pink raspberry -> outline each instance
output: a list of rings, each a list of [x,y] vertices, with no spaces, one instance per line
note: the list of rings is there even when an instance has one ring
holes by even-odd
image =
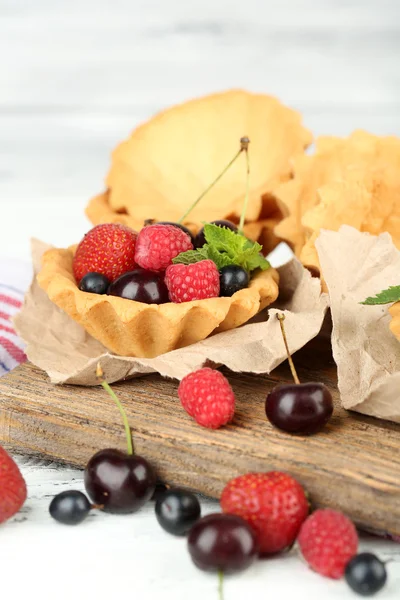
[[[179,303],[216,297],[219,297],[220,287],[220,283],[219,272],[214,262],[210,260],[204,260],[190,265],[178,264],[169,266],[166,271],[165,282],[169,291],[170,300],[175,303]]]
[[[193,249],[190,237],[183,231],[180,228],[170,225],[155,224],[144,227],[140,232],[136,241],[135,260],[138,265],[145,269],[153,271],[163,271],[172,263],[172,259],[179,255],[182,252]]]
[[[187,375],[181,381],[178,390],[178,394],[182,404],[187,413],[195,419],[197,423],[207,428],[216,429],[232,420],[235,408],[235,398],[234,393],[228,381],[223,374],[216,370],[209,368],[203,368]]]
[[[320,509],[312,513],[302,525],[298,538],[299,547],[306,561],[313,570],[324,576],[337,579],[343,576],[346,565],[357,552],[358,542],[358,537],[355,526],[344,514],[330,509]]]

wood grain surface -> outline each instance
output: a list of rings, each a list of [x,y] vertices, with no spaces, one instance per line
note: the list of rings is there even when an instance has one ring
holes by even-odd
[[[265,417],[264,403],[267,392],[278,382],[291,381],[286,364],[269,376],[256,376],[227,373],[237,397],[237,410],[234,423],[218,431],[207,430],[198,426],[181,408],[177,395],[177,383],[154,375],[113,385],[127,411],[137,452],[147,457],[156,467],[160,477],[168,483],[186,486],[217,498],[224,485],[231,477],[250,471],[286,470],[297,478],[308,490],[314,505],[343,509],[360,527],[373,531],[400,535],[400,426],[345,411],[340,406],[335,382],[336,371],[328,350],[320,342],[309,346],[295,356],[302,381],[323,381],[331,389],[335,402],[334,416],[324,431],[309,438],[288,435],[273,429]],[[13,450],[35,455],[41,455],[83,467],[94,452],[105,447],[124,447],[124,432],[117,409],[102,389],[51,385],[43,372],[28,363],[0,380],[0,440]]]

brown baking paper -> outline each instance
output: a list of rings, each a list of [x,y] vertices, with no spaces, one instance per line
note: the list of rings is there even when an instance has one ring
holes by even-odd
[[[152,359],[115,356],[109,353],[106,348],[50,301],[46,294],[38,285],[35,277],[26,296],[23,308],[14,320],[16,329],[27,345],[26,354],[31,362],[47,372],[52,382],[85,385],[96,385],[95,366],[100,359],[108,381],[112,382],[144,374],[157,372],[164,376],[179,379],[193,370],[208,364],[225,365],[234,372],[268,373],[287,358],[277,319],[266,316],[276,314],[277,308],[259,314],[254,322],[233,330],[218,334],[190,346],[164,354]],[[310,275],[297,260],[294,259],[279,269],[281,280],[281,299],[279,308],[285,310],[288,341],[291,351],[295,352],[318,334],[321,328],[328,305],[327,295],[320,292],[320,281]],[[50,247],[38,241],[32,241],[32,254],[35,274],[39,270],[42,254]]]
[[[398,285],[400,270],[400,253],[393,244],[391,236],[387,233],[376,236],[360,232],[351,227],[345,225],[337,232],[323,230],[317,240],[316,245],[323,275],[328,288],[333,324],[332,341],[333,353],[338,369],[338,385],[343,406],[348,409],[393,421],[400,422],[400,344],[389,329],[390,319],[389,306],[368,306],[359,304],[370,296],[374,296],[391,285]]]

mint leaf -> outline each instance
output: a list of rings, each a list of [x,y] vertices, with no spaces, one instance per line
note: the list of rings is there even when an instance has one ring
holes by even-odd
[[[391,286],[387,289],[382,291],[375,296],[366,298],[361,304],[368,305],[377,305],[393,303],[399,301],[400,301],[400,285],[398,286]]]
[[[266,271],[270,266],[269,262],[260,254],[262,246],[256,242],[249,241],[246,237],[227,228],[218,226],[213,224],[204,224],[204,232],[207,243],[201,248],[182,253],[173,259],[173,263],[192,264],[207,259],[212,260],[216,265],[218,269],[231,265],[238,265],[250,272],[259,268]]]

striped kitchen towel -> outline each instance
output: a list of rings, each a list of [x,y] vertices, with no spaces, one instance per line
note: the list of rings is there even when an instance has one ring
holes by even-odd
[[[22,305],[24,294],[29,284],[31,276],[31,268],[29,264],[21,261],[14,260],[0,259],[0,377],[8,372],[26,360],[24,349],[24,344],[15,332],[12,321],[13,316],[19,311]]]

